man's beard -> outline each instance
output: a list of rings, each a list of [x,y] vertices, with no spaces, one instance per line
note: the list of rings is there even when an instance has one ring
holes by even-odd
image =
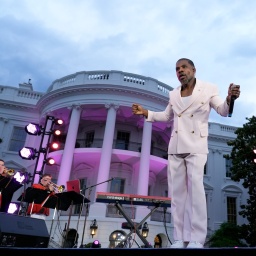
[[[187,78],[183,80],[182,79],[181,83],[184,89],[188,86],[189,82],[193,79],[191,78]]]

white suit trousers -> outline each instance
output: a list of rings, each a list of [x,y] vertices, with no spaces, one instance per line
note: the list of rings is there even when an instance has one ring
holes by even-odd
[[[174,232],[173,234],[174,240],[182,240],[186,242],[193,241],[200,242],[204,245],[207,233],[207,217],[206,200],[203,182],[204,171],[204,167],[207,160],[207,154],[184,154],[182,155],[169,155],[168,185],[170,190],[171,202],[171,210],[174,227]]]

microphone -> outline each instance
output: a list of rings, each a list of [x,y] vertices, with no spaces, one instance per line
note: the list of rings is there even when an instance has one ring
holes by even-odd
[[[234,104],[234,102],[236,98],[233,94],[231,97],[229,108],[229,110],[228,117],[232,117],[233,110]]]
[[[233,95],[232,94],[229,106],[229,110],[228,117],[232,117],[233,110],[234,106],[234,103],[236,99],[236,97],[237,96]],[[241,87],[239,85],[235,85],[235,84],[231,86],[231,90],[237,87]]]

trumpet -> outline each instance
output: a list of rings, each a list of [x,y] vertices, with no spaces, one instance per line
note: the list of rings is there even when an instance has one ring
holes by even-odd
[[[64,191],[63,190],[65,189],[65,186],[63,185],[58,185],[52,182],[50,182],[49,185],[53,185],[55,192],[56,192],[60,193]]]
[[[12,169],[6,169],[8,168],[4,169],[3,173],[9,176],[13,176],[15,173],[16,172]]]

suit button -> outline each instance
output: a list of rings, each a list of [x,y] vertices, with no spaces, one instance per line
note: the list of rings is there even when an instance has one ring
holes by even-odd
[[[201,104],[204,104],[204,102],[201,102]]]
[[[193,114],[190,116],[193,117]]]
[[[179,114],[178,117],[181,117],[181,114]]]
[[[194,131],[191,132],[194,133]]]
[[[178,131],[175,131],[175,133],[178,133]]]

